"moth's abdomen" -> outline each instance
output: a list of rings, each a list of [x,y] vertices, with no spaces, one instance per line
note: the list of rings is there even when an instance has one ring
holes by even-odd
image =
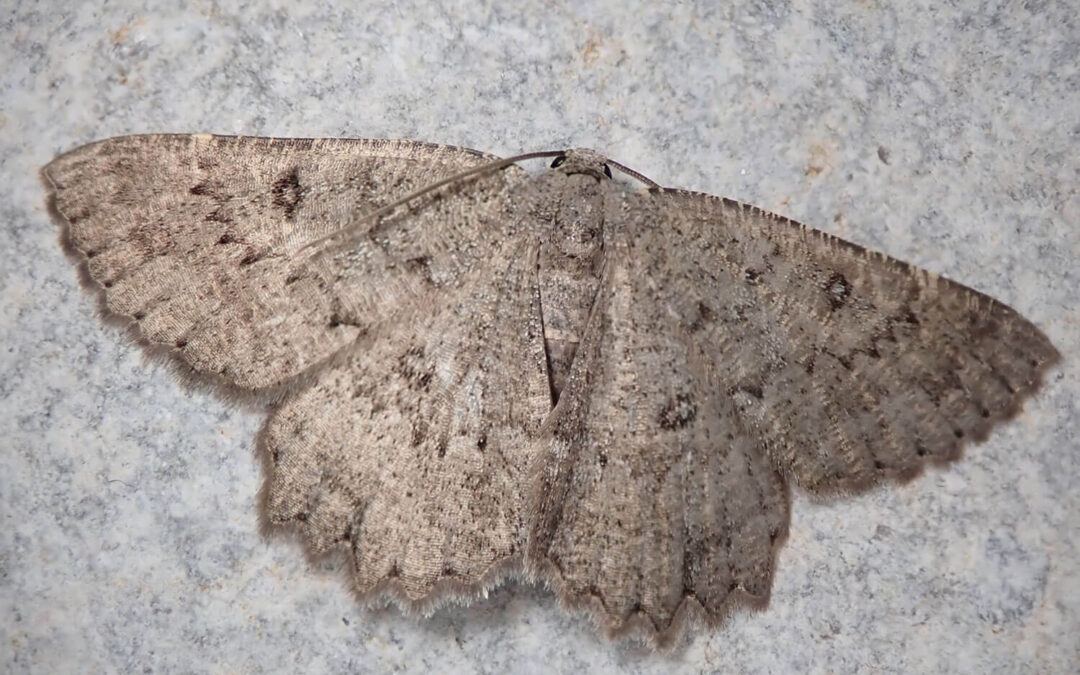
[[[594,177],[583,174],[568,175],[553,172],[544,178],[563,183],[559,190],[548,193],[559,196],[540,207],[547,212],[550,229],[544,233],[538,261],[538,272],[545,345],[553,403],[557,401],[565,383],[599,286],[602,251],[605,184]]]

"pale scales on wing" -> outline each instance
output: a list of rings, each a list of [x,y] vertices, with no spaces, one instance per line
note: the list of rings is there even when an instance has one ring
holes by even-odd
[[[269,522],[298,527],[312,552],[347,551],[358,593],[365,598],[392,597],[407,608],[426,609],[447,598],[467,601],[512,573],[548,582],[567,606],[583,606],[607,633],[634,631],[657,645],[671,643],[689,616],[716,625],[735,604],[765,605],[789,516],[788,480],[818,495],[855,491],[891,478],[910,478],[929,462],[954,459],[964,441],[983,439],[994,425],[1014,415],[1059,355],[1043,334],[1009,307],[964,286],[753,207],[701,194],[666,189],[588,150],[559,153],[551,170],[532,177],[510,161],[459,148],[406,141],[150,135],[103,140],[62,155],[44,169],[69,245],[82,259],[109,312],[130,322],[139,339],[235,397],[267,401],[272,409],[259,441],[268,459],[265,508]],[[650,188],[633,192],[611,180],[611,165],[645,181]]]

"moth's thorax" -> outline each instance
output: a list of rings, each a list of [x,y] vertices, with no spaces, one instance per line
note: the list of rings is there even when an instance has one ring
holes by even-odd
[[[564,385],[598,288],[603,247],[605,200],[612,193],[610,180],[585,173],[567,173],[555,170],[541,176],[539,180],[553,188],[542,190],[539,194],[552,196],[541,198],[538,208],[543,211],[549,226],[542,235],[538,260],[538,274],[544,335],[553,399],[557,399]]]

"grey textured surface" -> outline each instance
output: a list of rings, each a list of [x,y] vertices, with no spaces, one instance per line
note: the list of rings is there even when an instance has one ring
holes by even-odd
[[[734,4],[722,10],[594,2],[581,11],[547,4],[498,10],[465,3],[414,10],[372,5],[324,10],[197,4],[181,9],[120,2],[99,10],[39,4],[9,10],[0,29],[0,169],[7,187],[0,202],[4,257],[0,270],[0,634],[6,670],[48,672],[139,669],[261,672],[303,667],[330,671],[444,668],[466,671],[622,669],[632,671],[928,670],[1069,672],[1079,666],[1080,597],[1078,411],[1080,204],[1080,127],[1080,32],[1069,3],[929,5],[900,10],[866,2],[839,12],[830,3]],[[305,564],[297,542],[258,534],[255,495],[262,479],[250,449],[260,416],[175,384],[165,369],[146,364],[119,331],[96,322],[94,299],[79,290],[74,266],[60,251],[36,170],[58,153],[93,139],[140,131],[200,131],[291,136],[413,137],[504,153],[571,145],[594,147],[666,184],[740,198],[957,279],[1011,305],[1042,328],[1066,358],[1022,415],[950,468],[849,501],[817,504],[796,493],[790,539],[781,554],[770,609],[742,614],[669,656],[604,641],[579,617],[564,615],[545,590],[511,584],[469,608],[445,608],[428,620],[356,607],[332,561]]]

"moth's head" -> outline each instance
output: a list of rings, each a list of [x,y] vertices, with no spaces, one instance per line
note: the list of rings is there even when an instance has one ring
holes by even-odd
[[[607,158],[594,151],[587,149],[571,149],[559,155],[552,161],[551,168],[556,169],[567,175],[579,174],[590,175],[599,180],[612,178],[612,173]]]

